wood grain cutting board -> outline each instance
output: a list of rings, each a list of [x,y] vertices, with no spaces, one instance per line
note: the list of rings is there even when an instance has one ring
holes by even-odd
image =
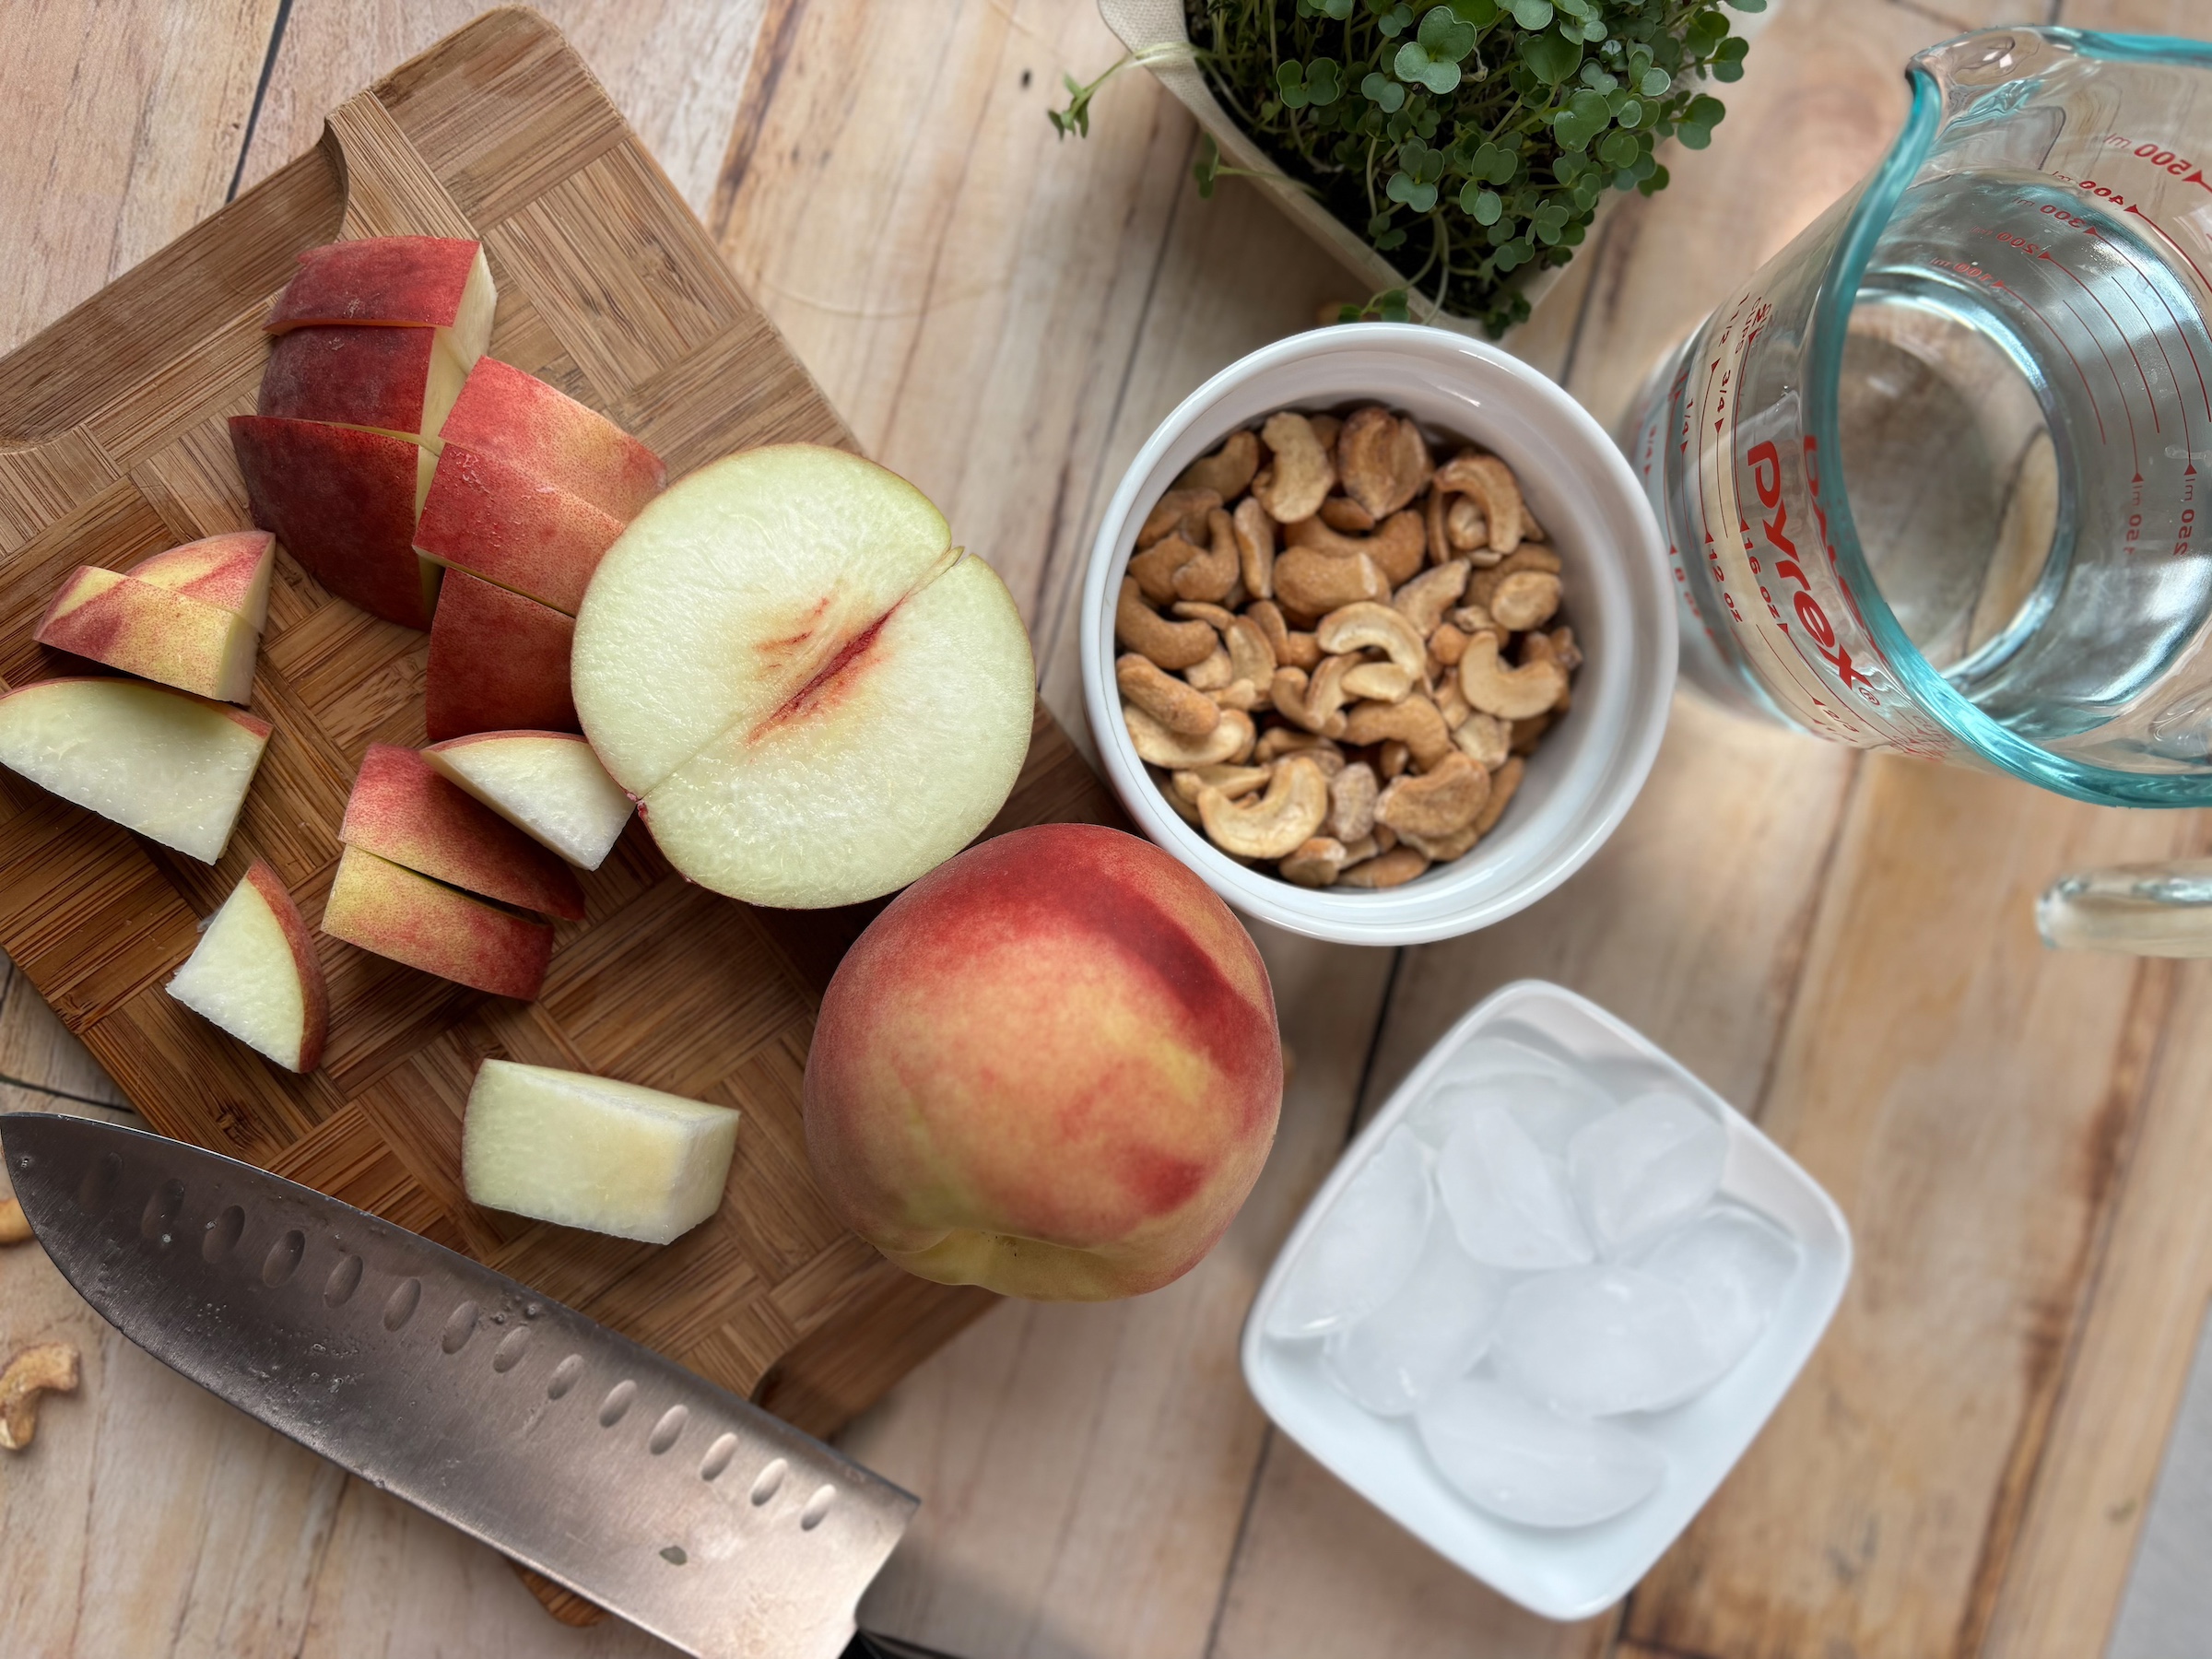
[[[0,945],[159,1131],[253,1161],[401,1223],[528,1282],[819,1434],[834,1430],[991,1302],[985,1292],[933,1286],[892,1267],[833,1220],[810,1181],[801,1135],[800,1081],[819,992],[871,911],[763,912],[677,878],[637,822],[585,887],[588,920],[561,925],[545,991],[534,1005],[491,998],[317,935],[332,994],[331,1041],[320,1071],[295,1078],[215,1030],[160,989],[252,859],[267,858],[316,921],[338,857],[337,829],[355,769],[371,742],[421,745],[427,637],[354,610],[280,556],[252,705],[276,730],[224,859],[203,866],[0,773]],[[86,668],[29,638],[54,586],[76,564],[123,566],[175,543],[250,523],[224,418],[253,409],[266,346],[259,324],[301,249],[337,238],[418,232],[482,239],[500,292],[491,351],[607,413],[665,456],[673,478],[735,449],[778,440],[853,441],[579,58],[535,13],[508,9],[482,17],[332,114],[323,143],[0,361],[0,674],[10,686]],[[727,1202],[713,1218],[665,1249],[566,1230],[471,1206],[459,1179],[462,1109],[477,1064],[487,1055],[588,1070],[743,1109]],[[1028,765],[992,831],[1060,818],[1124,823],[1118,806],[1040,704]]]

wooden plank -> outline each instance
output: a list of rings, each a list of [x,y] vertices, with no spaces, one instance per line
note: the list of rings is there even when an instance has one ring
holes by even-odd
[[[0,92],[14,129],[8,165],[0,171],[0,221],[9,226],[9,280],[0,286],[0,354],[7,351],[221,205],[239,160],[264,51],[279,8],[278,0],[212,0],[186,6],[119,6],[98,0],[59,0],[10,18],[9,46],[0,56]]]

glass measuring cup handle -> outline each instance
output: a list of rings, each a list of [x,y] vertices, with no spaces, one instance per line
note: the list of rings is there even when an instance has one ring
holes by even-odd
[[[2054,882],[2040,898],[2035,908],[2038,931],[2049,947],[2166,958],[2212,958],[2212,860],[2189,860],[2168,863],[2111,866],[2070,874]]]

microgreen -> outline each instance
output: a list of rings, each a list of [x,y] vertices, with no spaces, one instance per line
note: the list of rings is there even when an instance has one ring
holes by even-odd
[[[1412,288],[1498,333],[1528,315],[1515,273],[1564,264],[1581,242],[1606,191],[1663,189],[1668,177],[1653,152],[1668,136],[1703,149],[1725,110],[1701,85],[1740,79],[1747,45],[1723,10],[1763,11],[1762,0],[1184,0],[1194,57],[1231,114],[1282,169],[1382,253],[1398,254]],[[1069,79],[1070,107],[1051,113],[1062,134],[1088,132],[1089,88]],[[1347,312],[1367,316],[1408,314],[1407,291],[1394,289]],[[1226,170],[1209,142],[1195,169],[1203,194]]]

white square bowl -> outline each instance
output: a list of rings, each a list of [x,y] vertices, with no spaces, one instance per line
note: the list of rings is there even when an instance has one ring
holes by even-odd
[[[1522,981],[1503,987],[1466,1015],[1435,1045],[1357,1138],[1308,1206],[1270,1270],[1245,1323],[1241,1357],[1249,1388],[1273,1421],[1337,1477],[1446,1559],[1539,1615],[1564,1621],[1594,1615],[1627,1594],[1688,1525],[1757,1435],[1807,1361],[1838,1306],[1852,1267],[1850,1230],[1833,1201],[1795,1162],[1682,1065],[1590,1000],[1545,981]],[[1508,1522],[1479,1510],[1452,1488],[1432,1465],[1409,1419],[1374,1417],[1334,1388],[1322,1369],[1320,1342],[1288,1342],[1265,1335],[1269,1312],[1301,1251],[1354,1173],[1438,1086],[1456,1080],[1455,1063],[1477,1038],[1510,1038],[1549,1053],[1586,1074],[1618,1100],[1654,1086],[1677,1090],[1714,1112],[1729,1135],[1721,1195],[1759,1212],[1795,1238],[1803,1259],[1783,1304],[1745,1359],[1703,1394],[1681,1406],[1636,1418],[1640,1436],[1665,1452],[1669,1468],[1658,1490],[1627,1513],[1585,1528],[1549,1530]]]

